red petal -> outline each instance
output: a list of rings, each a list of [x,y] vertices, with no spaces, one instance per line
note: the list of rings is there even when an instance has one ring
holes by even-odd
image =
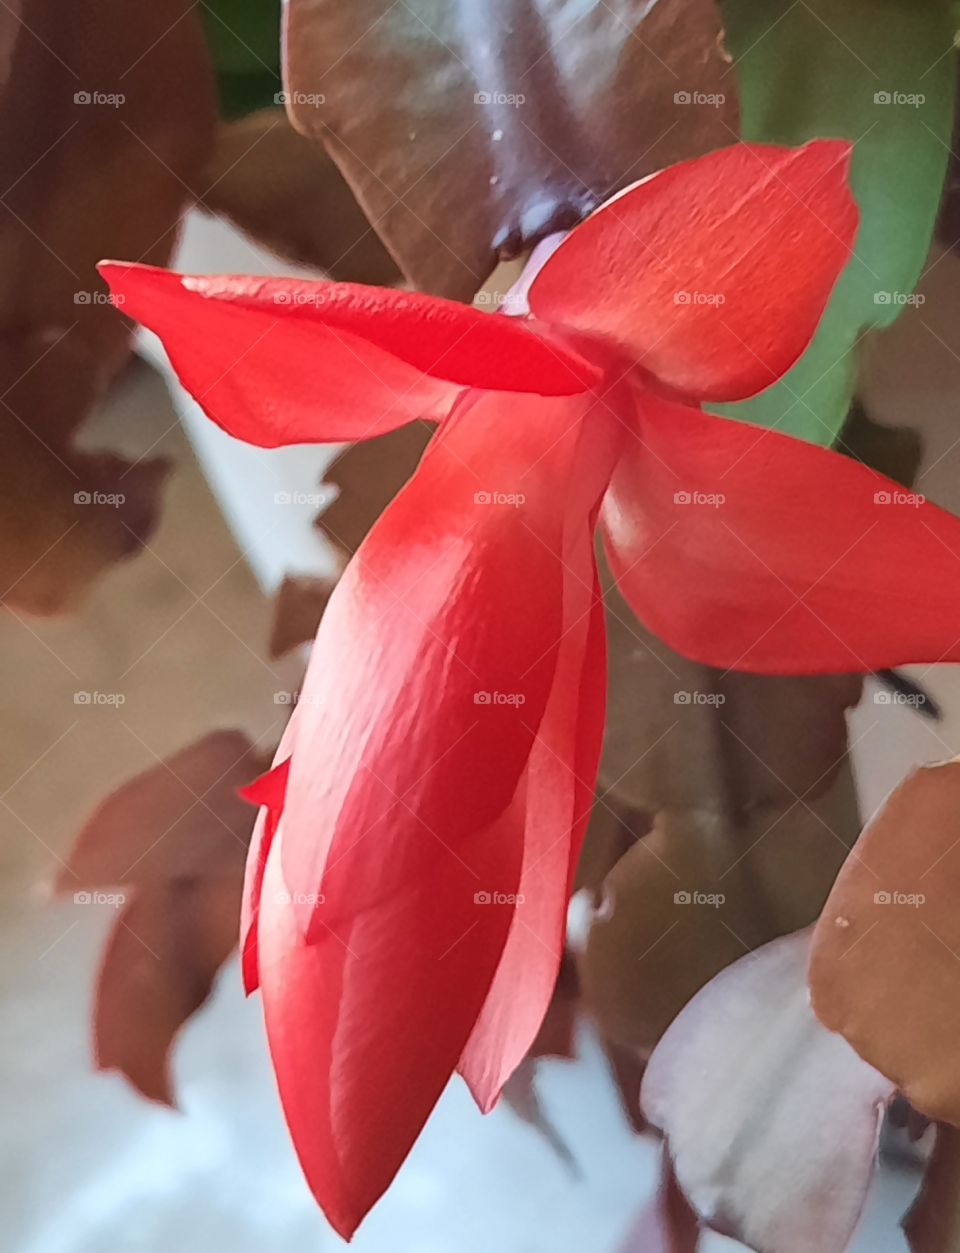
[[[580,439],[592,401],[477,394],[467,399],[431,443],[415,475],[368,535],[332,597],[319,631],[297,711],[297,738],[280,827],[268,861],[259,922],[263,992],[274,1059],[287,1116],[308,1179],[332,1222],[348,1233],[390,1181],[456,1065],[484,1003],[507,939],[520,872],[528,761],[552,688],[561,629],[567,510],[580,507],[570,484],[581,477]],[[564,849],[561,903],[565,883],[569,811],[554,834]],[[598,496],[611,468],[608,459],[595,467],[593,495]],[[582,507],[580,525],[585,554],[588,506]],[[602,418],[589,424],[604,448]]]
[[[513,909],[474,903],[479,883],[508,895],[517,892],[524,797],[520,794],[515,805],[479,835],[467,853],[469,863],[425,833],[408,848],[390,895],[377,907],[335,921],[319,943],[307,945],[301,939],[280,863],[291,827],[284,816],[267,864],[259,925],[263,1004],[270,1048],[286,1119],[307,1181],[330,1222],[347,1239],[392,1180],[445,1086],[482,1003],[506,939]],[[379,853],[389,865],[393,850],[379,847]],[[377,841],[367,840],[372,855],[378,855]]]
[[[628,441],[601,513],[611,565],[622,592],[638,617],[670,646],[694,660],[720,668],[779,674],[863,672],[909,663],[960,660],[960,520],[848,457],[774,432],[669,403],[649,394],[640,396],[637,439]]]
[[[298,735],[285,808],[287,834],[284,870],[289,886],[309,893],[341,875],[341,857],[353,846],[365,861],[368,845],[380,847],[385,839],[401,848],[428,830],[456,846],[486,828],[508,805],[529,757],[550,691],[561,632],[565,490],[580,432],[580,421],[592,401],[471,393],[429,446],[416,473],[372,529],[337,586],[320,626],[297,711]],[[383,899],[382,885],[398,870],[392,859],[369,850],[373,862],[349,889],[351,912]],[[328,855],[336,838],[344,843],[329,865]],[[301,911],[302,926],[312,922],[310,908]],[[373,830],[375,838],[359,841],[359,833]]]
[[[549,259],[530,289],[529,302],[534,315],[613,340],[666,386],[694,400],[735,400],[754,394],[776,381],[799,357],[811,339],[839,273],[849,257],[859,216],[847,184],[850,144],[839,141],[816,141],[798,149],[741,144],[669,168],[616,196],[571,233]]]
[[[482,1011],[458,1067],[482,1112],[492,1109],[504,1084],[527,1053],[543,1021],[554,990],[564,946],[569,889],[593,799],[605,714],[605,632],[602,606],[593,560],[592,528],[580,521],[578,551],[568,553],[565,580],[565,630],[558,657],[554,686],[527,769],[527,810],[518,903],[503,956]]]
[[[364,439],[384,433],[414,419],[445,417],[462,386],[557,395],[574,394],[596,379],[598,373],[555,333],[520,319],[492,316],[462,305],[421,294],[349,284],[236,276],[184,276],[147,266],[110,262],[99,267],[124,312],[160,335],[176,372],[210,418],[236,437],[261,446]]]
[[[259,986],[257,947],[257,922],[262,884],[266,863],[282,810],[291,761],[287,758],[242,790],[239,794],[252,803],[262,807],[255,824],[247,857],[241,905],[240,934],[241,973],[244,990],[248,996]],[[295,722],[291,718],[277,754],[289,753],[291,746],[290,733]]]

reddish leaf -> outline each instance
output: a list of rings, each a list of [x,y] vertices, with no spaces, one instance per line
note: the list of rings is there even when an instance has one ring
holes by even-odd
[[[239,886],[231,880],[187,879],[154,885],[135,896],[118,917],[105,951],[97,987],[94,1024],[97,1067],[118,1070],[147,1098],[173,1105],[174,1097],[169,1071],[169,1054],[179,1030],[207,999],[218,971],[236,946],[239,915]]]
[[[115,893],[122,908],[105,950],[96,992],[95,1044],[98,1067],[121,1071],[147,1098],[173,1104],[168,1058],[177,1032],[207,998],[217,973],[237,942],[244,862],[255,812],[236,793],[264,764],[244,734],[217,731],[126,783],[113,793],[86,823],[56,883],[60,892],[75,892],[78,903],[90,897],[89,888],[120,887],[128,890]]]
[[[127,884],[149,889],[181,879],[241,879],[255,811],[236,792],[263,769],[264,759],[242,732],[217,730],[126,782],[104,801],[84,825],[56,881],[59,891]]]
[[[71,609],[104,567],[135,550],[151,529],[164,463],[146,460],[133,467],[115,459],[78,454],[73,439],[99,394],[127,354],[130,330],[107,300],[94,265],[110,249],[160,264],[170,258],[178,222],[206,153],[213,126],[213,89],[202,32],[191,0],[160,0],[141,12],[118,0],[80,0],[65,6],[53,0],[24,0],[17,14],[7,5],[0,16],[11,61],[0,109],[0,175],[4,192],[0,209],[0,319],[4,325],[0,365],[0,599],[14,609],[45,615]]]
[[[323,149],[295,132],[281,108],[264,110],[220,126],[212,159],[204,171],[197,190],[200,203],[211,212],[220,214],[285,258],[326,271],[332,278],[382,285],[392,284],[400,278],[397,268],[357,204],[336,165]]]
[[[581,962],[582,995],[606,1036],[645,1057],[688,1001],[720,971],[765,942],[816,919],[849,844],[855,839],[859,825],[850,771],[846,765],[830,790],[811,803],[800,802],[742,813],[725,808],[720,759],[714,758],[715,791],[702,796],[709,808],[667,808],[656,815],[653,827],[614,867],[604,880],[602,900],[594,913]]]
[[[335,578],[304,575],[287,575],[278,590],[274,601],[269,650],[270,658],[280,658],[297,647],[312,640],[335,584]]]
[[[327,146],[353,186],[365,210],[412,281],[422,289],[467,298],[479,288],[500,255],[517,255],[540,237],[569,226],[611,192],[667,164],[728,142],[736,132],[734,89],[720,45],[720,22],[713,0],[665,0],[614,7],[593,1],[572,12],[565,6],[546,7],[531,0],[479,0],[445,7],[423,0],[396,5],[386,0],[291,0],[286,25],[286,73],[295,125]],[[704,93],[705,104],[690,99],[693,92]]]
[[[946,1123],[938,1125],[933,1153],[925,1169],[921,1190],[904,1219],[903,1225],[912,1253],[956,1253],[960,1248],[960,1132]]]
[[[318,516],[317,525],[348,557],[355,552],[378,517],[413,473],[432,434],[432,427],[424,422],[413,422],[377,439],[354,445],[340,454],[326,472],[325,481],[338,489],[336,497]]]
[[[824,1024],[843,1035],[864,1058],[891,1078],[919,1112],[960,1126],[960,1076],[956,1063],[956,1044],[960,1027],[960,914],[960,760],[915,770],[890,796],[864,830],[842,870],[826,904],[815,932],[810,978],[814,1009]]]
[[[666,1151],[661,1151],[660,1179],[648,1203],[643,1207],[618,1253],[696,1253],[700,1232],[697,1218],[679,1187],[669,1156]]]
[[[821,1028],[810,1009],[805,980],[810,935],[806,931],[779,939],[719,975],[688,1005],[667,1032],[650,1061],[643,1083],[643,1105],[649,1119],[663,1130],[680,1185],[704,1223],[762,1253],[844,1253],[858,1219],[874,1169],[882,1112],[894,1093],[893,1085],[860,1059],[840,1037]]]
[[[502,1095],[505,1103],[519,1118],[539,1134],[560,1160],[568,1166],[574,1175],[579,1175],[579,1167],[570,1148],[549,1116],[542,1102],[536,1081],[537,1075],[537,1062],[532,1057],[526,1059],[518,1066],[504,1086]]]
[[[609,579],[606,592],[610,671],[607,727],[600,776],[606,800],[645,817],[640,834],[660,810],[690,808],[741,817],[766,808],[808,804],[828,790],[845,761],[848,734],[846,712],[861,700],[861,676],[775,676],[725,672],[698,664],[680,656],[639,623]]]

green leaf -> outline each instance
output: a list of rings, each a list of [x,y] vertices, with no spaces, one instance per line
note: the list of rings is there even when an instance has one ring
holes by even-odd
[[[277,96],[281,92],[280,53],[281,0],[200,0],[200,11],[216,74],[221,114],[228,120],[233,120],[278,103]]]
[[[716,407],[714,411],[826,445],[833,444],[849,410],[856,378],[855,343],[865,328],[891,324],[919,279],[930,242],[945,175],[952,129],[955,75],[953,5],[947,0],[770,0],[724,0],[727,48],[734,58],[741,99],[743,138],[754,141],[799,145],[814,137],[849,138],[855,145],[851,182],[862,215],[855,253],[841,277],[815,339],[801,360],[777,385],[749,401]]]

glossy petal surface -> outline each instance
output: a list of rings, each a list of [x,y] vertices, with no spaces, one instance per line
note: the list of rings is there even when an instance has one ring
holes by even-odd
[[[740,144],[666,169],[613,198],[565,239],[531,286],[529,301],[534,315],[612,340],[664,385],[696,401],[741,399],[774,383],[799,357],[812,337],[854,240],[859,215],[847,185],[850,144],[821,140],[796,149]]]
[[[914,662],[960,660],[960,520],[851,459],[792,438],[661,401],[649,393],[640,400],[636,439],[628,439],[601,514],[611,566],[623,594],[639,618],[671,647],[694,660],[725,669],[784,674],[863,672]]]
[[[517,906],[500,966],[458,1068],[484,1113],[494,1105],[505,1082],[524,1058],[538,1033],[553,994],[563,951],[570,884],[592,802],[604,723],[605,687],[605,648],[602,604],[594,585],[592,530],[581,517],[578,540],[568,552],[564,599],[565,626],[558,655],[555,681],[526,773],[527,811],[523,835],[523,857]]]
[[[415,419],[445,417],[462,386],[566,395],[582,390],[598,373],[555,333],[522,320],[494,317],[462,305],[414,293],[349,284],[239,276],[186,276],[144,266],[107,261],[99,267],[124,311],[159,335],[182,382],[213,421],[238,438],[264,447],[307,442],[334,442],[370,438]]]
[[[467,399],[431,443],[414,476],[368,535],[338,586],[323,617],[297,710],[297,733],[283,812],[267,862],[258,927],[262,987],[273,1056],[287,1117],[307,1176],[323,1208],[340,1231],[350,1232],[393,1176],[458,1062],[486,998],[510,931],[520,878],[532,751],[553,691],[564,616],[568,484],[591,401],[477,394]],[[579,562],[589,561],[587,504],[581,515]],[[561,827],[563,899],[570,844]],[[593,477],[595,497],[609,473],[608,460]]]

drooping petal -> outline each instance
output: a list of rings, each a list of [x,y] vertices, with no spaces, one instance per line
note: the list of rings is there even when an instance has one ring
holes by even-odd
[[[742,143],[669,168],[620,193],[573,231],[550,258],[530,289],[529,304],[535,316],[610,339],[667,387],[695,400],[737,400],[754,394],[776,381],[799,357],[811,339],[837,279],[850,254],[859,216],[846,182],[851,146],[842,141],[816,141],[796,149]]]
[[[374,860],[363,876],[352,872],[350,911],[377,902],[399,866],[373,851],[385,838],[399,850],[426,826],[451,845],[472,837],[505,810],[524,770],[551,691],[563,621],[564,536],[570,499],[567,486],[591,398],[550,399],[476,392],[467,397],[428,448],[414,476],[374,526],[345,572],[323,617],[297,710],[298,730],[286,799],[285,876],[291,889],[310,892],[339,879],[347,849]],[[311,910],[301,911],[302,926],[311,926]]]
[[[527,802],[522,865],[517,904],[506,946],[486,1002],[458,1066],[481,1110],[487,1112],[535,1039],[553,994],[563,951],[570,884],[591,807],[604,725],[605,687],[605,635],[602,605],[593,562],[592,529],[581,518],[579,541],[567,557],[564,596],[564,633],[558,656],[554,685],[526,773]]]
[[[245,993],[249,995],[259,987],[257,944],[257,923],[262,885],[267,859],[282,811],[291,759],[287,756],[268,772],[243,789],[240,794],[251,803],[261,806],[254,828],[247,857],[241,903],[240,926],[240,948],[242,981]],[[277,755],[291,752],[294,719],[290,720]]]
[[[960,659],[960,520],[850,458],[787,436],[663,401],[648,393],[639,398],[636,438],[627,440],[602,511],[607,550],[620,589],[637,616],[672,648],[697,661],[725,669],[784,674],[864,672],[905,664]]]
[[[574,394],[597,379],[597,372],[558,333],[522,320],[497,317],[454,303],[416,293],[350,284],[237,276],[184,276],[157,268],[107,261],[99,267],[124,312],[159,335],[180,378],[210,418],[236,437],[260,446],[358,440],[382,434],[415,419],[445,417],[463,386],[556,395]]]
[[[529,759],[554,683],[563,618],[564,540],[575,456],[592,401],[478,394],[467,399],[432,441],[416,473],[368,535],[339,584],[323,617],[297,710],[297,732],[283,812],[267,862],[258,927],[262,988],[274,1062],[291,1131],[312,1188],[337,1229],[349,1233],[388,1184],[457,1064],[487,995],[510,928],[519,882]],[[609,459],[597,474],[596,495],[610,471]]]
[[[517,894],[524,800],[521,790],[514,804],[472,842],[466,860],[425,833],[412,843],[391,895],[379,905],[333,921],[319,943],[303,942],[281,865],[290,824],[283,816],[267,862],[258,928],[263,1005],[270,1049],[286,1120],[308,1184],[331,1224],[347,1239],[390,1183],[447,1082],[485,996],[509,929],[513,908],[476,902],[479,882],[506,896]],[[381,847],[380,855],[389,861],[392,852]]]

